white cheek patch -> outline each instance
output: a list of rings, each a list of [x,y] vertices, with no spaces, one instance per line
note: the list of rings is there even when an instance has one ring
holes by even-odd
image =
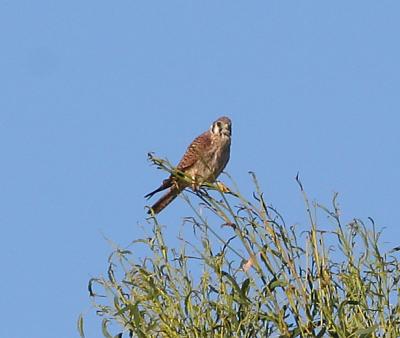
[[[219,130],[218,126],[216,123],[212,125],[211,128],[213,134],[218,134]]]

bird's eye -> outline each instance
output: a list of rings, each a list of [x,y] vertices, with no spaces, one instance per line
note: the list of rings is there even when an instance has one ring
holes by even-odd
[[[211,129],[212,133],[216,134],[220,134],[224,128],[224,123],[220,121],[217,121],[212,124]]]

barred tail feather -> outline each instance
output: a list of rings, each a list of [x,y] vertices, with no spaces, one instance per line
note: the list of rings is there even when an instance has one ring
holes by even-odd
[[[161,191],[171,187],[173,183],[171,178],[168,178],[163,181],[160,187],[144,196],[146,198],[150,198],[155,194]]]
[[[160,212],[167,206],[178,196],[179,192],[178,188],[173,187],[156,202],[151,208],[153,210],[149,210],[148,213],[150,215],[152,211],[154,214],[158,214]]]

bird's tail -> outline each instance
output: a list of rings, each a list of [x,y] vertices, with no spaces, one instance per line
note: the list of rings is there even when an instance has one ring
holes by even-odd
[[[157,214],[160,212],[174,200],[178,195],[180,191],[177,187],[173,186],[170,190],[159,199],[151,208],[152,209],[148,211],[148,215],[152,213]]]
[[[144,197],[148,199],[152,197],[155,194],[172,186],[173,182],[171,178],[172,177],[165,179],[162,183],[160,187],[144,196]]]

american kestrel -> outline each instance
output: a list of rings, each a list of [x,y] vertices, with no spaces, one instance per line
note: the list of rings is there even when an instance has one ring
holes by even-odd
[[[170,189],[150,208],[156,214],[160,212],[176,198],[181,191],[190,186],[196,189],[203,183],[213,183],[224,169],[230,158],[231,132],[231,120],[225,116],[217,119],[208,130],[199,136],[190,144],[176,169],[192,181],[192,184],[183,179],[179,179],[178,175],[172,175],[163,181],[160,187],[146,195],[145,198],[150,198],[156,193],[166,189]],[[150,215],[151,210],[147,211]]]

